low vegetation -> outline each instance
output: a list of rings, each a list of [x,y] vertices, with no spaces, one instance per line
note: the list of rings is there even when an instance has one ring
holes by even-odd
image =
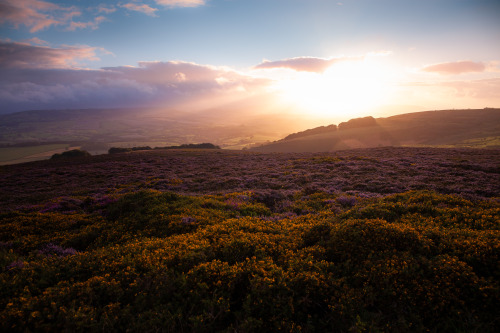
[[[131,148],[113,147],[108,150],[108,154],[113,154],[129,152],[136,151],[142,151],[156,149],[164,150],[175,149],[221,149],[220,147],[215,145],[211,143],[203,143],[199,144],[184,144],[176,146],[157,147],[153,148],[149,146],[133,147]]]
[[[67,148],[69,144],[51,144],[47,145],[42,145],[22,147],[0,147],[0,163],[12,161],[27,162],[22,159],[27,159],[31,156],[43,155],[44,154],[49,154],[48,157],[51,157],[51,152],[59,150],[63,150]]]
[[[84,157],[88,157],[92,155],[88,152],[84,150],[76,149],[71,150],[60,153],[53,154],[51,158],[52,160],[69,158]]]
[[[77,161],[70,159],[2,167],[0,198],[7,198],[0,214],[0,331],[87,331],[244,332],[320,332],[325,331],[352,332],[417,332],[498,331],[500,305],[500,213],[498,151],[415,149],[354,150],[332,154],[260,154],[239,152],[170,150],[99,156]],[[10,178],[17,177],[17,191]],[[62,181],[73,185],[61,186]]]

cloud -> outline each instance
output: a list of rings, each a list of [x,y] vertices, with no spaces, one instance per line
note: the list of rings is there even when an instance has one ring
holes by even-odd
[[[83,22],[71,22],[67,30],[72,31],[73,31],[77,29],[84,29],[89,28],[93,30],[96,30],[99,26],[99,24],[107,20],[106,17],[102,16],[97,16],[93,21]]]
[[[143,13],[150,16],[154,17],[158,16],[155,13],[158,9],[150,7],[149,5],[143,4],[127,3],[119,6],[122,7],[132,11],[142,12]]]
[[[324,72],[327,69],[334,64],[339,62],[353,60],[359,60],[364,58],[362,57],[352,57],[332,58],[328,59],[312,57],[297,57],[295,58],[291,58],[275,61],[265,61],[258,65],[253,68],[256,69],[263,69],[286,68],[291,69],[296,71],[300,71],[320,73]]]
[[[436,64],[427,66],[421,69],[423,71],[433,73],[437,73],[445,75],[449,75],[466,73],[477,72],[484,72],[486,68],[485,64],[481,62],[465,61],[459,61],[457,62],[449,62]]]
[[[71,31],[78,29],[97,29],[102,22],[106,21],[104,14],[110,14],[116,11],[118,6],[128,10],[137,11],[156,18],[158,9],[146,4],[131,2],[123,4],[113,5],[100,4],[99,6],[87,8],[87,11],[100,15],[92,19],[84,21],[74,21],[74,18],[82,16],[82,11],[75,6],[63,6],[51,2],[40,0],[1,0],[0,5],[0,25],[9,24],[17,29],[24,25],[32,34],[48,28],[58,26],[65,27],[66,30]],[[182,7],[196,7],[205,5],[206,0],[154,0],[157,4],[167,8]]]
[[[100,13],[110,14],[115,12],[116,11],[116,7],[112,6],[107,6],[103,4],[102,4],[97,7],[97,12]]]
[[[205,5],[206,1],[204,0],[155,0],[156,3],[163,6],[172,8],[175,7],[196,7],[200,6]]]
[[[36,0],[4,0],[0,5],[0,24],[10,23],[17,28],[21,25],[24,25],[30,29],[30,32],[35,32],[54,25],[62,24],[62,18],[59,16],[61,11],[71,11],[71,9],[62,7],[52,3]]]
[[[500,104],[500,77],[492,78],[473,80],[433,81],[426,81],[408,82],[399,85],[397,96],[393,96],[399,103],[403,103],[419,105],[425,105],[427,109],[471,108],[498,107]]]
[[[82,12],[74,6],[66,7],[54,4],[49,2],[38,0],[4,0],[0,5],[0,24],[10,24],[17,29],[21,26],[26,26],[32,34],[33,33],[46,29],[53,26],[66,26],[68,30],[72,31],[78,28],[87,28],[96,29],[100,23],[106,19],[101,15],[92,20],[87,22],[74,22],[73,19],[82,15]],[[112,7],[98,7],[98,12],[102,12],[109,13],[113,11]]]
[[[489,72],[500,73],[500,61],[491,61],[486,64],[486,68],[485,71]]]
[[[33,45],[45,45],[45,46],[49,45],[49,42],[48,42],[36,37],[35,37],[22,41],[24,42]]]
[[[500,101],[500,78],[490,78],[492,79],[487,79],[467,81],[455,81],[443,83],[440,85],[444,87],[450,88],[449,92],[454,97],[470,97],[480,99],[487,99],[496,100],[498,104]]]
[[[297,71],[318,72],[323,72],[336,61],[332,59],[325,59],[310,57],[299,57],[295,58],[291,58],[282,60],[274,61],[268,61],[266,60],[253,68],[258,69],[264,69],[285,68],[292,69]]]
[[[12,43],[2,43],[15,48],[18,56],[0,62],[0,113],[11,112],[32,109],[126,107],[169,106],[178,106],[184,108],[190,103],[197,102],[196,108],[205,108],[216,101],[221,103],[251,96],[265,91],[264,87],[268,84],[268,80],[252,77],[226,68],[179,61],[157,62],[141,62],[136,66],[107,67],[97,70],[71,68],[71,63],[95,58],[95,49],[79,47],[54,49]],[[43,66],[34,59],[40,59]],[[18,62],[13,61],[18,58]]]
[[[153,62],[139,62],[137,67],[128,66],[103,68],[103,70],[119,73],[121,78],[124,78],[161,89],[166,89],[180,92],[183,94],[195,91],[199,92],[208,91],[212,92],[218,90],[222,91],[237,90],[243,87],[249,87],[259,80],[225,68],[199,64],[188,62],[176,61],[160,62],[157,61]]]
[[[82,46],[70,46],[58,48],[53,48],[45,46],[37,46],[27,43],[0,41],[0,68],[38,68],[42,69],[51,68],[72,68],[77,66],[83,61],[94,61],[99,60],[96,54],[97,50],[105,51],[96,47]],[[39,44],[45,42],[37,39],[32,41]]]

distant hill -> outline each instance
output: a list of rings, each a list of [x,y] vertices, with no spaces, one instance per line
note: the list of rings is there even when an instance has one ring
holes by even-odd
[[[160,147],[178,145],[188,142],[196,143],[211,142],[224,148],[237,149],[264,142],[281,138],[286,134],[296,130],[308,120],[290,117],[288,113],[255,114],[255,109],[247,110],[250,106],[243,103],[240,107],[233,105],[218,109],[209,109],[202,112],[182,112],[177,110],[151,109],[146,108],[114,109],[34,110],[0,115],[0,147],[21,147],[54,144],[69,144],[73,146],[80,146],[94,154],[97,150],[104,154],[110,147],[126,147],[143,146]],[[279,127],[274,125],[279,122]]]
[[[470,147],[483,148],[500,148],[500,109],[487,108],[486,109],[446,110],[418,112],[382,118],[367,117],[363,118],[358,118],[336,125],[323,126],[288,135],[284,139],[253,148],[254,151],[267,152],[314,152],[331,151],[356,148],[366,148],[388,146]]]

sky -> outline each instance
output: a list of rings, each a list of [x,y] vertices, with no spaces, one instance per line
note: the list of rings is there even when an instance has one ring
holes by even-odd
[[[394,114],[421,110],[500,107],[500,0],[494,0],[136,0],[60,0],[0,0],[0,113],[40,109],[155,107],[164,110],[190,111],[216,108],[251,101],[267,110],[323,119],[349,119],[357,116]]]

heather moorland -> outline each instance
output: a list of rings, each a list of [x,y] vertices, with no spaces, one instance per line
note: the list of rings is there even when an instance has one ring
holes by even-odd
[[[43,161],[1,167],[0,260],[0,323],[2,331],[38,331],[250,332],[385,331],[389,332],[416,331],[452,332],[465,331],[497,332],[499,325],[500,185],[499,150],[411,148],[374,148],[322,153],[263,153],[217,150],[157,150]]]

